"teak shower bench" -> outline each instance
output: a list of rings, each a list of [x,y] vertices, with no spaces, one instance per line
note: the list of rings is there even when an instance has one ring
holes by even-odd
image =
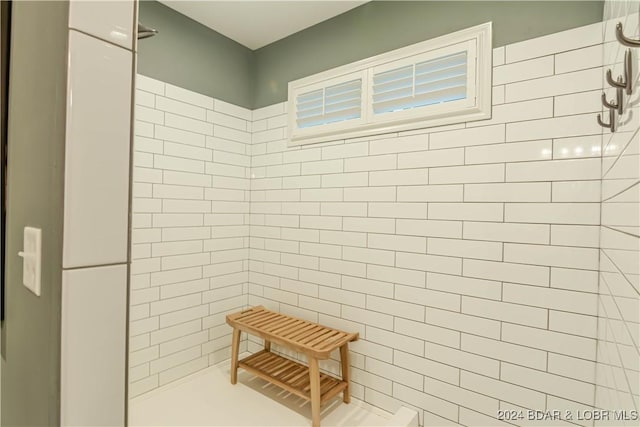
[[[320,409],[322,404],[343,391],[343,402],[350,403],[349,355],[348,343],[358,339],[358,333],[349,333],[330,328],[312,322],[270,311],[261,305],[226,316],[227,323],[233,327],[231,371],[231,383],[236,384],[238,366],[284,389],[311,402],[313,427],[320,427]],[[263,338],[265,343],[265,349],[238,361],[238,356],[241,331]],[[318,361],[329,358],[331,352],[340,348],[342,380],[320,372]],[[271,342],[305,354],[308,360],[309,367],[271,352]]]

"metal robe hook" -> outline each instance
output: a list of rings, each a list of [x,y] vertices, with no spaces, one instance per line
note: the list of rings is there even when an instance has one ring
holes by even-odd
[[[610,86],[618,88],[623,88],[629,96],[631,95],[633,90],[632,85],[633,79],[632,58],[631,50],[629,49],[625,52],[624,67],[624,79],[621,75],[616,82],[614,79],[613,80],[611,69],[608,69],[606,73],[606,79]]]
[[[597,116],[597,120],[598,124],[605,128],[610,128],[611,133],[615,132],[615,112],[614,108],[609,110],[610,122],[609,124],[603,122],[599,113]]]
[[[605,92],[602,94],[601,99],[602,105],[612,110],[617,110],[619,116],[623,114],[623,99],[622,88],[617,87],[616,92],[617,97],[616,103],[607,101]]]
[[[621,22],[617,22],[619,23],[616,26],[616,37],[618,41],[622,44],[626,46],[633,47],[640,47],[640,40],[634,40],[627,37],[623,34],[623,27]]]

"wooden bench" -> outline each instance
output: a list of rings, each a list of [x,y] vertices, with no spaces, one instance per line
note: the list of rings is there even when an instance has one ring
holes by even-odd
[[[260,305],[246,310],[228,315],[225,320],[233,329],[231,371],[231,383],[236,384],[238,367],[279,386],[285,390],[312,402],[312,427],[320,427],[320,408],[323,403],[342,392],[345,404],[350,402],[349,354],[348,343],[358,339],[358,333],[349,333],[319,325],[315,323],[271,311]],[[238,361],[238,356],[241,331],[263,338],[265,343],[265,349]],[[329,359],[331,352],[339,348],[340,352],[342,371],[341,379],[320,372],[318,360]],[[309,367],[271,352],[271,343],[278,344],[306,355]]]

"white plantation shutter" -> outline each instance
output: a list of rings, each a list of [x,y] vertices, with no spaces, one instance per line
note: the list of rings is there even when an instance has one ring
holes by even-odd
[[[467,95],[467,50],[446,56],[378,73],[373,75],[373,114],[378,114],[401,111],[440,103],[464,99]]]
[[[318,126],[360,118],[362,115],[362,78],[353,80],[300,94],[296,98],[296,120],[297,128],[301,129]]]
[[[491,118],[491,22],[451,34],[402,48],[330,70],[289,83],[288,123],[290,144],[295,145],[367,136]]]

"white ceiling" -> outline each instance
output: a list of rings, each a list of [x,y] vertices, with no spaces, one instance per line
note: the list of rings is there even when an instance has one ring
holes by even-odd
[[[217,0],[201,1],[159,0],[160,2],[206,26],[254,50],[345,12],[368,1],[325,0],[267,1],[246,0],[222,1]]]

